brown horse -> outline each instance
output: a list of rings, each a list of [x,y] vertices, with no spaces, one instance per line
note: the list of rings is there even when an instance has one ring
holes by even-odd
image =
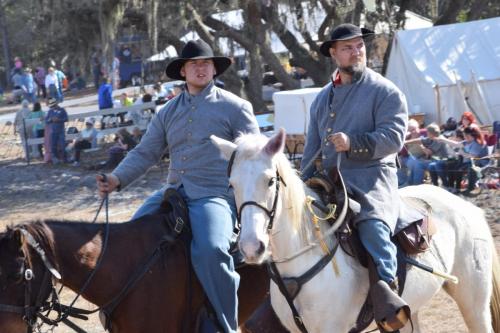
[[[11,306],[19,308],[29,305],[33,306],[39,299],[44,300],[49,297],[51,286],[47,266],[32,244],[28,244],[26,230],[46,253],[46,260],[58,270],[63,278],[59,282],[78,293],[95,266],[102,248],[105,225],[99,224],[51,220],[9,227],[0,237],[0,328],[2,332],[16,333],[27,332],[28,326],[21,314],[6,310]],[[128,333],[137,332],[195,332],[195,316],[204,303],[204,293],[188,263],[184,244],[177,239],[151,266],[144,275],[120,302],[111,315],[112,332]],[[133,222],[109,225],[109,241],[101,263],[87,288],[81,296],[98,306],[105,305],[122,290],[130,278],[151,254],[165,232],[160,214],[145,217]],[[245,266],[237,271],[241,276],[239,291],[239,320],[242,324],[266,297],[269,287],[269,280],[265,267]],[[34,277],[30,281],[29,293],[26,292],[27,281],[26,274],[28,268],[32,269]]]

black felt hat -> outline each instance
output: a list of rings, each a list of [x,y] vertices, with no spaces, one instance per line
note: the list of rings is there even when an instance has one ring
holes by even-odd
[[[212,59],[216,70],[216,74],[214,77],[221,75],[231,64],[231,59],[227,57],[215,56],[212,49],[207,43],[200,39],[193,41],[189,41],[182,50],[180,57],[173,60],[166,66],[166,75],[171,78],[177,80],[185,80],[185,77],[181,76],[180,71],[185,62],[192,59]]]
[[[361,37],[365,38],[366,37],[374,34],[374,31],[365,28],[361,28],[357,26],[352,24],[347,23],[345,24],[340,24],[332,31],[331,35],[330,40],[323,42],[320,47],[320,51],[323,55],[327,57],[331,57],[329,50],[335,41],[344,40],[349,40],[354,38]]]

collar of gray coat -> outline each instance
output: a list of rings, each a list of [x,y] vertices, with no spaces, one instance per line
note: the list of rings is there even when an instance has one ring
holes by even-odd
[[[350,84],[346,84],[346,86],[352,84],[354,84],[358,82],[364,77],[367,70],[367,69],[366,65],[365,68],[363,71],[359,72],[355,72],[352,78],[352,80]],[[338,67],[333,73],[331,76],[331,82],[333,87],[336,87],[334,83],[334,79],[336,76],[338,71]],[[343,83],[342,85],[344,85]]]
[[[205,88],[196,95],[192,95],[188,92],[187,88],[184,92],[185,96],[188,101],[202,100],[203,99],[209,94],[212,92],[215,86],[214,83],[213,79],[212,81],[209,82]]]

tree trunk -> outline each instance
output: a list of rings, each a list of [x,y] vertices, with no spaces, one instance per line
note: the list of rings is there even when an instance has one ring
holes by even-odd
[[[313,58],[311,54],[305,47],[300,44],[296,38],[279,19],[279,15],[277,11],[277,5],[273,5],[268,8],[263,16],[264,20],[269,23],[282,42],[292,54],[295,63],[306,70],[309,77],[311,77],[316,85],[324,85],[328,80],[331,70],[330,60],[321,55],[318,55],[318,59]]]
[[[151,0],[150,9],[146,14],[148,26],[148,33],[153,54],[157,54],[159,52],[158,45],[158,16],[159,0]]]
[[[222,54],[217,41],[210,32],[208,28],[197,11],[191,4],[187,3],[186,5],[194,21],[196,31],[201,39],[209,43],[214,51],[215,55],[220,55]],[[230,91],[239,96],[243,95],[242,94],[242,89],[243,85],[240,79],[237,74],[236,68],[234,66],[230,66],[222,76],[220,79],[224,81],[225,89]]]
[[[448,1],[446,6],[442,11],[442,13],[434,24],[435,26],[439,25],[443,25],[457,22],[457,17],[460,11],[464,6],[465,2],[465,0],[459,0],[451,1],[452,0]]]
[[[114,57],[114,46],[117,28],[123,17],[125,9],[125,5],[119,0],[115,0],[111,1],[100,1],[99,6],[98,15],[100,27],[101,45],[103,56],[105,60],[105,64],[104,65],[108,74],[111,74],[111,67]]]
[[[5,67],[5,74],[6,86],[9,87],[11,86],[10,74],[11,68],[10,63],[11,65],[10,58],[10,49],[8,37],[8,32],[7,27],[5,23],[5,18],[4,14],[5,6],[4,4],[0,3],[0,29],[2,36],[3,55],[4,59]]]

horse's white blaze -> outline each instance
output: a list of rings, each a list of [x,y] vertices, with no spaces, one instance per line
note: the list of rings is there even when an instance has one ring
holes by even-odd
[[[425,304],[442,288],[457,302],[470,333],[493,333],[489,305],[492,291],[493,241],[489,228],[480,209],[440,188],[428,185],[420,185],[399,190],[402,197],[422,199],[432,207],[432,217],[436,223],[438,231],[433,238],[430,251],[417,257],[420,262],[457,276],[461,282],[457,285],[446,282],[439,277],[415,268],[409,269],[403,297],[411,307],[415,324],[415,333],[421,332],[417,321],[419,308]],[[242,230],[240,244],[250,262],[258,263],[270,256],[277,261],[294,253],[305,246],[308,239],[314,239],[310,216],[303,209],[305,194],[314,195],[302,183],[282,153],[270,156],[261,152],[269,140],[263,136],[249,135],[236,140],[237,152],[230,183],[234,186],[237,206],[246,201],[255,201],[270,209],[276,187],[265,185],[266,179],[278,171],[288,186],[281,186],[278,206],[272,231],[268,233],[265,227],[268,217],[263,211],[254,206],[245,207],[241,219]],[[327,266],[303,287],[294,302],[309,332],[314,333],[346,332],[353,326],[369,289],[367,270],[340,249],[335,256],[341,274],[336,277],[331,264]],[[286,277],[297,277],[304,273],[324,255],[320,248],[316,248],[290,261],[278,264],[279,272]],[[293,320],[290,308],[275,284],[271,282],[271,299],[274,310],[286,328],[292,332],[299,332]],[[267,249],[261,257],[257,255],[261,241]],[[412,331],[409,326],[400,331],[406,333]],[[321,226],[324,232],[329,226]]]

